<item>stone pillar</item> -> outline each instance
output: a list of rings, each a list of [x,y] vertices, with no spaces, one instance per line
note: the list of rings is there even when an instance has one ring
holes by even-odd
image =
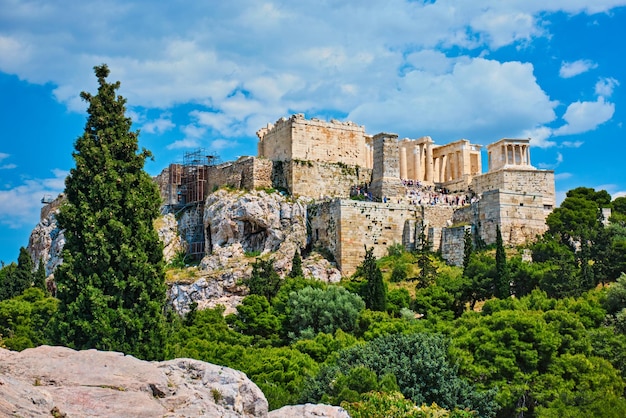
[[[407,150],[403,143],[399,146],[400,154],[399,160],[400,164],[400,178],[402,179],[406,179],[408,178],[407,169]]]
[[[445,182],[448,180],[449,172],[449,159],[447,154],[444,154],[441,159],[442,160],[441,164],[440,177],[439,182]]]
[[[395,134],[379,133],[373,137],[374,155],[374,160],[371,185],[370,189],[373,196],[376,200],[382,201],[384,197],[391,198],[405,195],[405,189],[400,180],[400,160],[399,143]]]
[[[419,145],[414,145],[413,152],[413,163],[414,169],[413,174],[413,180],[422,180],[421,174],[420,153],[420,149]]]
[[[427,143],[426,146],[425,166],[426,180],[427,182],[432,183],[433,183],[434,178],[433,167],[434,160],[433,162],[433,156],[432,143]]]

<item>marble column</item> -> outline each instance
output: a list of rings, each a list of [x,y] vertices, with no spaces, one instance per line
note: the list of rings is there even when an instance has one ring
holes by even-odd
[[[399,158],[400,166],[400,178],[404,180],[408,178],[407,171],[407,150],[405,146],[401,145],[400,146],[400,154]]]

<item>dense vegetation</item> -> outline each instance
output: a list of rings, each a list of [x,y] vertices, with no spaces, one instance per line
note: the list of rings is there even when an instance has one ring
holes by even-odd
[[[603,227],[600,216],[593,223],[587,213],[570,212],[565,215],[558,208],[548,219],[550,230],[527,248],[472,248],[466,252],[465,268],[447,266],[433,252],[407,252],[397,245],[389,248],[389,256],[374,261],[370,250],[353,278],[334,286],[301,277],[301,271],[277,280],[271,259],[258,259],[249,282],[252,291],[233,314],[224,317],[223,309],[193,310],[183,318],[169,316],[164,358],[191,357],[243,370],[265,393],[272,409],[291,403],[324,402],[343,405],[354,417],[379,416],[417,417],[440,416],[535,417],[588,416],[617,417],[626,415],[626,282],[624,244],[626,240],[626,214],[615,208],[609,225]],[[18,350],[49,342],[58,301],[35,286],[37,273],[30,262],[31,271],[24,293],[0,301],[0,327],[4,346]],[[373,295],[371,281],[381,279],[385,310],[367,309],[365,300]],[[420,266],[427,266],[434,278],[428,286],[420,284]],[[18,265],[9,265],[0,270],[4,293],[7,276],[14,273]],[[588,239],[589,258],[581,256],[581,237]],[[532,256],[532,262],[522,261],[521,253]],[[565,218],[569,226],[565,229],[556,221]],[[509,284],[502,289],[504,273]],[[577,188],[566,198],[581,192]]]
[[[294,253],[294,269],[283,279],[276,274],[271,258],[259,256],[247,283],[251,291],[234,313],[225,317],[221,308],[190,312],[183,318],[171,314],[164,321],[163,268],[159,245],[151,228],[158,199],[142,169],[146,153],[137,153],[136,137],[123,113],[123,99],[113,94],[119,84],[106,84],[107,67],[95,68],[101,87],[98,96],[84,96],[90,103],[90,116],[84,136],[77,141],[76,166],[67,182],[68,204],[60,214],[68,235],[64,265],[54,274],[59,286],[56,298],[46,293],[41,262],[37,269],[23,248],[18,261],[0,268],[0,345],[17,350],[57,341],[73,347],[121,350],[146,359],[190,357],[243,370],[264,391],[272,409],[291,403],[324,402],[343,405],[354,417],[579,417],[626,417],[626,198],[612,199],[607,192],[582,187],[569,191],[565,200],[547,219],[549,231],[525,248],[504,248],[500,234],[495,246],[485,248],[468,229],[463,267],[449,267],[430,249],[424,234],[419,235],[417,249],[411,253],[396,245],[389,248],[389,255],[376,261],[369,249],[355,276],[335,286],[303,278],[300,255]],[[609,224],[601,215],[604,207],[613,209]]]

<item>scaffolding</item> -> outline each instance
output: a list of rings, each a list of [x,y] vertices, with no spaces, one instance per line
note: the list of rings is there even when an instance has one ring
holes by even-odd
[[[182,164],[171,164],[169,168],[169,174],[167,211],[182,214],[180,227],[184,232],[184,237],[188,244],[187,255],[195,259],[203,257],[205,247],[205,241],[203,221],[204,204],[206,193],[206,188],[210,167],[219,164],[220,160],[217,155],[207,153],[203,148],[192,152],[185,153]]]

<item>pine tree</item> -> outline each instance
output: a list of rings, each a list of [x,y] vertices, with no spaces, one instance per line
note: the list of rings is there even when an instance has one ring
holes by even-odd
[[[496,226],[496,282],[494,288],[494,292],[495,296],[502,299],[510,296],[510,287],[508,273],[506,263],[506,256],[501,233],[499,226]]]
[[[375,257],[373,255],[373,247],[369,249],[365,248],[366,252],[363,263],[360,267],[360,270],[366,280],[366,284],[364,290],[364,300],[367,308],[376,311],[386,311],[386,293],[387,293],[380,268],[377,266]]]
[[[98,93],[94,96],[82,91],[81,98],[89,103],[87,121],[83,135],[77,139],[73,155],[76,165],[66,180],[67,203],[61,208],[58,220],[65,232],[66,242],[63,254],[64,263],[56,270],[57,296],[60,301],[53,329],[56,342],[77,349],[92,348],[119,351],[145,359],[158,359],[163,357],[165,291],[162,247],[152,223],[159,214],[160,198],[156,185],[143,169],[145,159],[152,155],[146,150],[138,151],[138,132],[131,131],[131,119],[125,116],[125,98],[116,95],[120,82],[108,83],[109,68],[104,64],[93,68],[99,84]]]

